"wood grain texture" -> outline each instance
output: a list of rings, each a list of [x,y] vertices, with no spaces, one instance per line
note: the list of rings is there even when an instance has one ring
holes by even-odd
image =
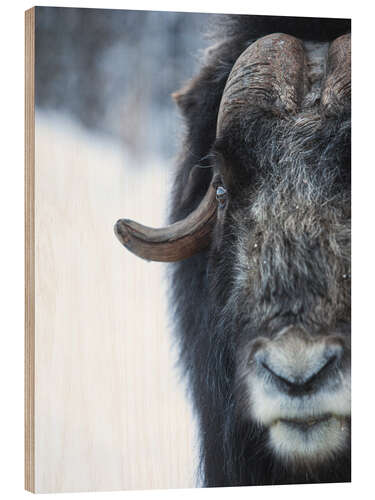
[[[168,327],[166,308],[166,265],[142,261],[125,250],[113,235],[113,224],[120,216],[129,216],[154,225],[162,224],[167,191],[166,167],[152,164],[145,172],[115,144],[87,134],[77,126],[36,114],[35,185],[35,485],[36,492],[56,492],[191,487],[195,485],[194,473],[196,464],[193,421],[175,363]]]
[[[25,12],[25,488],[30,491],[35,492],[35,436],[34,432],[35,396],[34,388],[35,376],[35,230],[34,210],[35,206],[35,183],[35,115],[34,111],[35,91],[35,9],[33,8]]]

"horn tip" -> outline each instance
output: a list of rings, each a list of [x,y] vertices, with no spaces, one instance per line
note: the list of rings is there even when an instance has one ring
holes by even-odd
[[[120,219],[115,223],[114,228],[114,232],[117,238],[120,242],[120,243],[126,247],[127,247],[130,239],[130,233],[128,223],[131,222],[127,219]]]

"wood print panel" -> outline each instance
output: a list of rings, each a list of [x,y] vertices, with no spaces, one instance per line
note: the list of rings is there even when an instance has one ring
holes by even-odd
[[[209,21],[206,15],[170,12],[38,7],[26,13],[26,403],[25,407],[26,489],[38,492],[57,492],[349,482],[351,478],[350,148],[351,40],[349,19],[216,15]],[[199,422],[200,451],[199,455],[192,406]],[[177,265],[150,263],[135,256],[154,261],[180,261]],[[188,377],[190,395],[183,384],[181,369]],[[179,320],[175,326],[166,299]],[[178,366],[175,341],[183,355]],[[168,211],[170,220],[178,222],[164,229]],[[212,38],[202,39],[208,27]]]
[[[34,112],[35,92],[35,9],[31,9],[25,12],[25,488],[34,492],[35,462],[34,450],[35,444],[34,422],[35,386],[35,262],[35,222],[34,218],[35,212],[35,163],[35,116]]]

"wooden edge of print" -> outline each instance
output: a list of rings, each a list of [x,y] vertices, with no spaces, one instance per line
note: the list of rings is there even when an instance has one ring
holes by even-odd
[[[35,196],[35,115],[34,111],[35,95],[35,8],[25,11],[25,489],[35,493],[35,462],[34,458],[35,442],[34,414],[35,400],[35,265],[35,222],[34,218]]]

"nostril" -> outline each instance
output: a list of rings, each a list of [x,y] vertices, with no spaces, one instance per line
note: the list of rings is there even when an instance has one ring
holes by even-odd
[[[342,350],[337,349],[333,349],[328,352],[326,351],[324,356],[320,360],[320,362],[315,363],[315,370],[293,370],[293,366],[289,367],[289,370],[282,369],[282,367],[271,366],[264,352],[256,356],[258,363],[267,375],[271,377],[272,382],[276,383],[280,389],[292,395],[303,395],[314,391],[323,384],[326,379],[337,364],[342,354]]]
[[[344,343],[342,339],[338,337],[333,338],[326,341],[326,346],[324,354],[327,359],[331,359],[333,357],[337,358],[338,361],[342,359],[344,351]]]
[[[248,363],[250,364],[254,362],[254,361],[259,364],[260,363],[265,359],[266,355],[266,348],[268,341],[268,340],[262,337],[260,337],[253,342],[252,343],[248,357]]]
[[[273,380],[278,382],[286,386],[287,387],[298,387],[304,384],[305,383],[297,378],[291,379],[291,378],[276,372],[273,368],[272,368],[263,360],[264,361],[260,361],[260,365],[262,366],[266,373],[271,376]]]
[[[336,353],[335,353],[325,357],[325,362],[317,369],[315,373],[314,373],[307,379],[305,383],[311,383],[319,378],[321,378],[335,365],[336,365],[339,358],[338,354]]]

